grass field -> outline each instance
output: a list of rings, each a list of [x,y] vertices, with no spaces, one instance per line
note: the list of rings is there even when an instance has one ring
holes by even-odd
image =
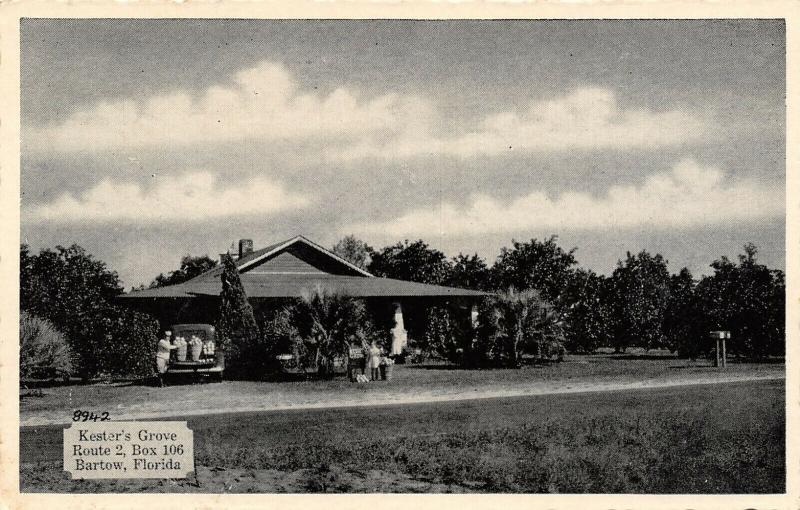
[[[785,486],[785,430],[784,381],[763,381],[618,392],[571,394],[378,407],[230,414],[189,418],[189,427],[194,429],[197,475],[185,480],[73,481],[61,470],[61,426],[21,428],[21,490],[56,492],[477,492],[642,493],[781,493]]]

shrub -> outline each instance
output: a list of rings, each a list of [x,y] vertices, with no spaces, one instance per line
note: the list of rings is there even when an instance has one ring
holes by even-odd
[[[292,322],[293,307],[285,306],[276,310],[272,316],[260,323],[261,336],[251,352],[251,356],[261,361],[261,373],[274,373],[280,369],[275,357],[280,354],[293,353],[298,360],[303,357],[303,353],[299,352],[297,342],[299,336],[298,331]]]
[[[235,263],[229,254],[224,254],[223,259],[222,288],[220,296],[220,309],[219,318],[216,326],[221,347],[225,349],[229,362],[229,372],[240,377],[258,377],[264,374],[260,370],[264,361],[255,354],[260,337],[252,307],[249,303]]]
[[[496,312],[493,299],[482,299],[478,304],[478,323],[473,332],[472,341],[468,350],[465,354],[464,362],[467,366],[474,367],[485,367],[493,364],[497,355],[496,351],[497,345]]]
[[[423,337],[423,341],[419,345],[425,356],[433,356],[445,359],[449,362],[471,367],[484,366],[485,352],[479,342],[469,312],[454,306],[444,305],[430,306],[426,311],[425,331]]]
[[[98,326],[93,336],[90,348],[82,357],[85,362],[93,363],[89,372],[100,372],[116,376],[148,377],[153,375],[155,353],[158,339],[159,325],[156,319],[147,314],[123,308],[108,306],[98,320]]]
[[[91,379],[101,374],[117,376],[152,376],[158,329],[158,322],[149,315],[122,308],[106,305],[87,320],[86,334],[71,340],[72,350],[77,353],[75,370],[85,379]]]
[[[23,311],[20,315],[20,379],[45,378],[61,375],[69,375],[72,369],[70,357],[71,353],[67,341],[63,334],[56,329],[50,321],[29,314]]]
[[[463,347],[449,311],[446,307],[438,306],[434,306],[427,309],[426,329],[422,348],[425,354],[443,358],[451,362],[455,363],[460,361],[460,352],[463,352]]]
[[[262,349],[266,352],[277,354],[288,352],[291,348],[292,344],[292,340],[298,336],[298,330],[292,321],[292,317],[294,310],[294,306],[284,306],[275,311],[274,315],[262,323],[260,327],[262,333],[261,338]]]
[[[144,377],[152,375],[157,337],[159,329],[158,323],[151,315],[105,304],[90,316],[81,318],[85,325],[85,333],[79,337],[73,337],[65,353],[60,353],[58,359],[68,356],[70,372],[79,374],[84,380],[100,375]],[[24,321],[21,321],[21,356],[27,356],[25,344]],[[25,361],[21,357],[21,371]]]

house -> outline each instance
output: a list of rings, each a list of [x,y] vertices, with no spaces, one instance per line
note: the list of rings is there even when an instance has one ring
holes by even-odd
[[[392,354],[399,354],[409,341],[407,327],[421,333],[423,326],[418,319],[428,307],[447,303],[474,315],[475,303],[486,293],[478,291],[377,277],[302,236],[296,237],[255,251],[251,240],[244,239],[239,241],[239,253],[233,255],[246,293],[257,314],[278,308],[290,298],[298,298],[318,287],[322,287],[337,293],[365,300],[371,312],[394,322],[392,330]],[[163,328],[175,323],[198,322],[212,322],[217,313],[221,284],[222,267],[218,266],[191,280],[177,285],[134,291],[120,297],[128,304],[157,317]],[[408,323],[407,310],[411,310],[415,319]]]

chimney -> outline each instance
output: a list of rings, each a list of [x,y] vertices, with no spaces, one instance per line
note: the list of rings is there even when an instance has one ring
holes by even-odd
[[[244,257],[253,252],[253,243],[252,239],[239,239],[239,259]]]

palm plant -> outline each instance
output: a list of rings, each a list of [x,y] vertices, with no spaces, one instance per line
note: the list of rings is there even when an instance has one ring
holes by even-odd
[[[293,310],[293,318],[304,347],[321,373],[328,374],[332,373],[333,359],[338,356],[347,356],[351,342],[363,342],[366,320],[364,304],[360,301],[318,285],[314,290],[303,294]]]
[[[494,299],[489,326],[498,345],[497,353],[501,355],[505,364],[515,367],[520,366],[520,357],[523,352],[532,353],[538,361],[556,355],[560,357],[563,353],[561,328],[557,313],[551,305],[542,299],[539,292],[535,290],[516,291],[513,287],[506,292],[498,294]]]

